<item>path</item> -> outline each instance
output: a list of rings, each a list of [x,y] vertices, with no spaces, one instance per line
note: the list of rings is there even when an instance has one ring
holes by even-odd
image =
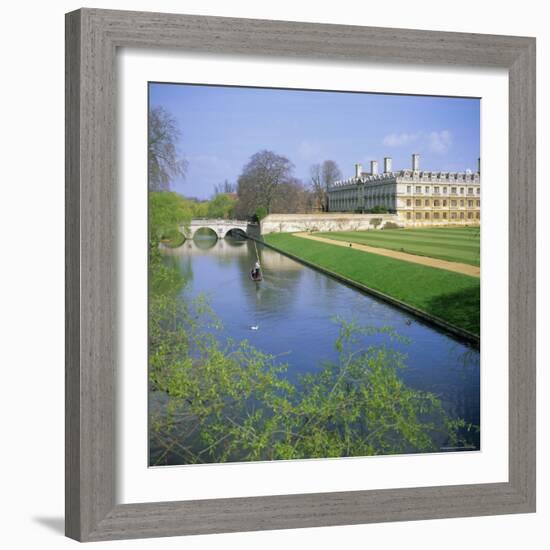
[[[353,249],[393,258],[400,260],[455,272],[474,277],[480,277],[480,267],[466,264],[411,254],[387,249],[352,243]],[[343,247],[350,248],[349,242],[321,237],[308,233],[294,233],[293,235],[297,237],[313,240]]]

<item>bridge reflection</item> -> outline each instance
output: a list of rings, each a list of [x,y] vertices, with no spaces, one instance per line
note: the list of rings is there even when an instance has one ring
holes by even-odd
[[[223,239],[197,237],[194,239],[187,239],[182,246],[175,248],[163,247],[163,254],[168,256],[181,257],[210,256],[220,260],[229,259],[232,261],[236,258],[250,258],[251,262],[255,257],[255,252],[254,241],[227,237]],[[279,253],[275,253],[259,244],[258,243],[257,247],[261,265],[265,269],[277,271],[295,272],[303,270],[302,265]]]

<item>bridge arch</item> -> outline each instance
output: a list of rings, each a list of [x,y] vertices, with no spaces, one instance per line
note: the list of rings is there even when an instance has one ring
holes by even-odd
[[[186,238],[194,238],[195,234],[199,231],[206,229],[211,231],[220,239],[224,238],[228,233],[237,234],[246,237],[247,235],[247,222],[240,220],[212,219],[194,219],[185,227],[180,227],[180,230],[185,234]]]
[[[230,228],[226,231],[224,236],[227,237],[227,236],[239,239],[246,239],[247,235],[246,231],[239,227],[232,227],[234,228]]]
[[[221,238],[218,232],[215,228],[208,226],[198,226],[193,228],[192,227],[191,236],[193,239],[197,237],[215,237],[216,239]]]

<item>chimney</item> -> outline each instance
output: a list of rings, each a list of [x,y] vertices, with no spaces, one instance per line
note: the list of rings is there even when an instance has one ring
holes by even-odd
[[[378,174],[378,161],[376,160],[371,160],[370,163],[370,172],[372,175],[377,174]]]
[[[392,158],[390,157],[384,157],[384,173],[388,173],[392,172]]]
[[[412,157],[412,170],[415,171],[419,171],[420,169],[420,155],[418,154],[413,154]]]
[[[360,178],[361,177],[362,169],[362,165],[360,164],[355,164],[355,176],[356,178]]]

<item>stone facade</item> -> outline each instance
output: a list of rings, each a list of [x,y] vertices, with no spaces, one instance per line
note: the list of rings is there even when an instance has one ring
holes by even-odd
[[[333,231],[351,231],[375,229],[381,229],[385,227],[400,227],[404,226],[396,214],[366,214],[341,213],[337,214],[333,213],[321,213],[317,214],[271,214],[265,217],[261,222],[261,234],[265,234],[283,232],[307,232],[320,231],[324,232]]]
[[[475,225],[480,223],[480,182],[479,159],[477,172],[440,172],[420,170],[420,157],[415,154],[412,159],[412,168],[393,172],[391,168],[392,163],[390,157],[384,158],[384,173],[378,173],[376,161],[371,162],[371,172],[363,172],[360,164],[356,165],[354,177],[334,183],[328,190],[328,203],[330,212],[342,212],[365,213],[376,207],[384,207],[406,225],[444,225],[448,224]]]

